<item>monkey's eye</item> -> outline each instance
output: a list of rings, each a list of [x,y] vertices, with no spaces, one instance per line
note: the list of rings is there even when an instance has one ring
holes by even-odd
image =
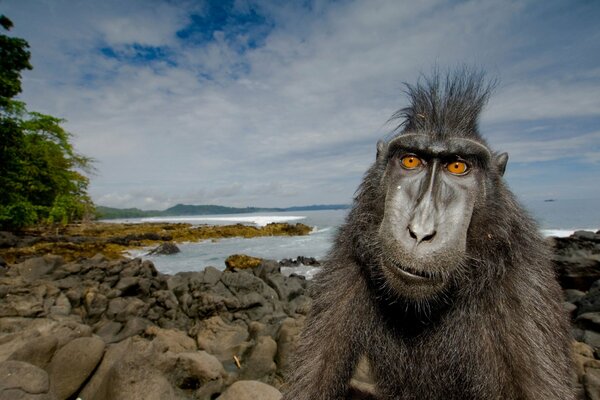
[[[469,169],[468,164],[462,161],[454,161],[446,165],[446,169],[451,173],[455,175],[462,175],[466,173]]]
[[[401,158],[401,160],[402,166],[407,169],[414,169],[418,167],[422,164],[422,162],[419,158],[414,155],[407,155]]]

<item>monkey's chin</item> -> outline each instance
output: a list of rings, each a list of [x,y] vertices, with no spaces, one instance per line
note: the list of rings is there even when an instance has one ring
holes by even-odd
[[[387,281],[399,295],[410,299],[421,300],[430,298],[441,292],[447,286],[446,278],[443,274],[414,269],[406,266],[402,266],[396,263],[383,263],[382,268],[384,274]]]

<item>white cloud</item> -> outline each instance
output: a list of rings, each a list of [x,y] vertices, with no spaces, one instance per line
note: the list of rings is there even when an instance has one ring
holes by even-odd
[[[288,2],[259,1],[257,8],[273,27],[260,46],[241,53],[234,47],[248,38],[245,32],[233,42],[217,32],[211,42],[199,45],[177,39],[176,32],[189,24],[191,11],[203,13],[208,10],[196,2],[131,1],[78,2],[61,0],[44,3],[5,3],[5,13],[15,21],[14,34],[31,42],[35,70],[25,74],[25,99],[31,108],[69,119],[67,128],[75,133],[78,150],[99,160],[99,176],[92,178],[92,193],[98,204],[162,208],[178,203],[220,202],[230,205],[279,205],[349,202],[362,173],[374,159],[375,141],[389,132],[388,117],[404,104],[402,81],[414,82],[421,72],[428,73],[433,64],[453,66],[465,62],[488,68],[504,82],[483,117],[486,124],[515,123],[553,118],[599,118],[600,90],[597,62],[590,60],[571,67],[567,59],[590,54],[590,41],[575,42],[569,47],[543,41],[547,26],[533,14],[534,3],[485,1],[457,3],[435,0],[402,4],[396,1],[315,2],[311,11]],[[585,154],[584,159],[597,164],[598,155],[590,148],[590,142],[597,146],[600,138],[589,130],[565,133],[554,140],[525,139],[497,130],[493,142],[509,149],[512,160],[536,162],[560,157],[560,147]],[[127,63],[103,55],[99,48],[112,45],[117,51],[133,44],[168,47],[171,62]],[[565,19],[564,38],[576,37],[582,28]],[[251,2],[237,2],[238,9],[249,8]],[[524,149],[530,147],[541,149],[532,155]]]

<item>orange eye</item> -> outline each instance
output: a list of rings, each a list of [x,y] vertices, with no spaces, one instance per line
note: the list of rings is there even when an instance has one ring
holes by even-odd
[[[418,167],[422,164],[421,160],[417,157],[413,155],[406,155],[408,156],[404,156],[401,160],[402,166],[407,169],[414,169]]]
[[[461,175],[467,172],[468,168],[467,164],[465,162],[459,161],[455,161],[448,164],[447,163],[446,169],[451,173],[455,175]]]

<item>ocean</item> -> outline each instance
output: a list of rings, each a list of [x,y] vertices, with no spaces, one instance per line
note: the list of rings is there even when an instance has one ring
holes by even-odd
[[[130,252],[131,256],[152,260],[160,272],[171,274],[183,271],[201,271],[207,266],[213,266],[222,271],[225,267],[224,260],[231,254],[245,254],[257,257],[279,260],[301,256],[313,257],[320,259],[326,255],[332,242],[337,229],[343,222],[348,210],[316,211],[198,216],[192,216],[161,218],[148,218],[121,220],[121,222],[145,222],[156,221],[185,222],[193,224],[209,224],[218,225],[239,223],[259,225],[275,222],[303,223],[314,228],[312,233],[306,236],[288,237],[233,238],[195,243],[178,243],[181,252],[173,255],[147,256],[148,248]],[[547,236],[568,236],[576,230],[600,230],[600,200],[558,200],[556,201],[531,201],[522,203],[538,221],[543,234]],[[301,267],[302,268],[282,269],[284,273],[300,273],[310,278],[315,272],[315,268]]]

